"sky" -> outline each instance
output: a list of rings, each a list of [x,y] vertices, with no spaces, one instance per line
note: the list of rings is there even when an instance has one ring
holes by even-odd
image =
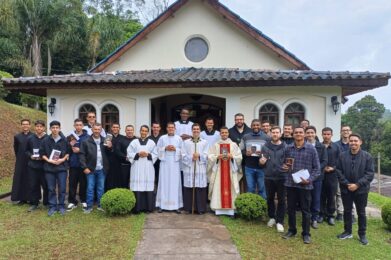
[[[248,22],[302,60],[313,70],[342,71],[350,71],[391,72],[391,0],[277,0],[219,0],[225,5]],[[387,86],[349,96],[349,101],[342,106],[342,112],[366,95],[373,95],[377,101],[384,104],[387,109],[391,109],[391,83]]]

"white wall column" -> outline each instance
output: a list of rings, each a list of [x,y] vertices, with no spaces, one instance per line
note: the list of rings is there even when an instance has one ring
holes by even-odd
[[[150,100],[150,96],[143,95],[139,95],[136,99],[136,109],[135,114],[136,118],[135,125],[135,134],[138,135],[139,129],[143,124],[150,125],[151,123],[151,115],[150,106],[151,108]]]
[[[225,114],[226,118],[225,122],[227,127],[230,128],[234,125],[234,115],[238,113],[243,113],[243,111],[240,111],[240,97],[239,95],[231,94],[226,97],[226,112]]]
[[[325,126],[333,129],[333,137],[332,139],[334,142],[339,140],[340,138],[341,118],[341,109],[340,109],[335,113],[333,110],[331,102],[331,98],[332,96],[336,96],[338,97],[338,101],[341,102],[341,96],[337,94],[331,94],[324,97],[326,98],[325,107],[326,105],[325,112]],[[319,132],[321,136],[321,128]]]

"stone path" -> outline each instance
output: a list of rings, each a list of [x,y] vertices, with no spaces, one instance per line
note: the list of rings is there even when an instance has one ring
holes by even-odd
[[[177,214],[169,212],[159,213],[148,214],[143,232],[143,238],[139,243],[135,253],[135,260],[146,259],[185,259],[189,260],[194,259],[241,259],[237,249],[231,239],[229,232],[216,216],[209,214],[201,215]]]

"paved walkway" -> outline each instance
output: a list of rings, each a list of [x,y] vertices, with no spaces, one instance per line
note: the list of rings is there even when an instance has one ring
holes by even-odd
[[[139,243],[135,253],[135,259],[185,259],[189,260],[194,259],[241,259],[237,249],[231,240],[229,232],[216,216],[211,214],[199,215],[179,214],[165,212],[159,213],[148,214],[143,232],[143,238]]]

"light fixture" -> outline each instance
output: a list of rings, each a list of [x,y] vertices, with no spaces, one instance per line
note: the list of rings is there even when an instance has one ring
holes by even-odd
[[[56,98],[51,98],[51,102],[48,106],[49,110],[49,112],[51,115],[52,116],[54,112],[56,103]]]
[[[332,96],[331,99],[332,108],[335,113],[336,114],[339,110],[340,106],[340,102],[338,101],[338,97],[336,96]]]

